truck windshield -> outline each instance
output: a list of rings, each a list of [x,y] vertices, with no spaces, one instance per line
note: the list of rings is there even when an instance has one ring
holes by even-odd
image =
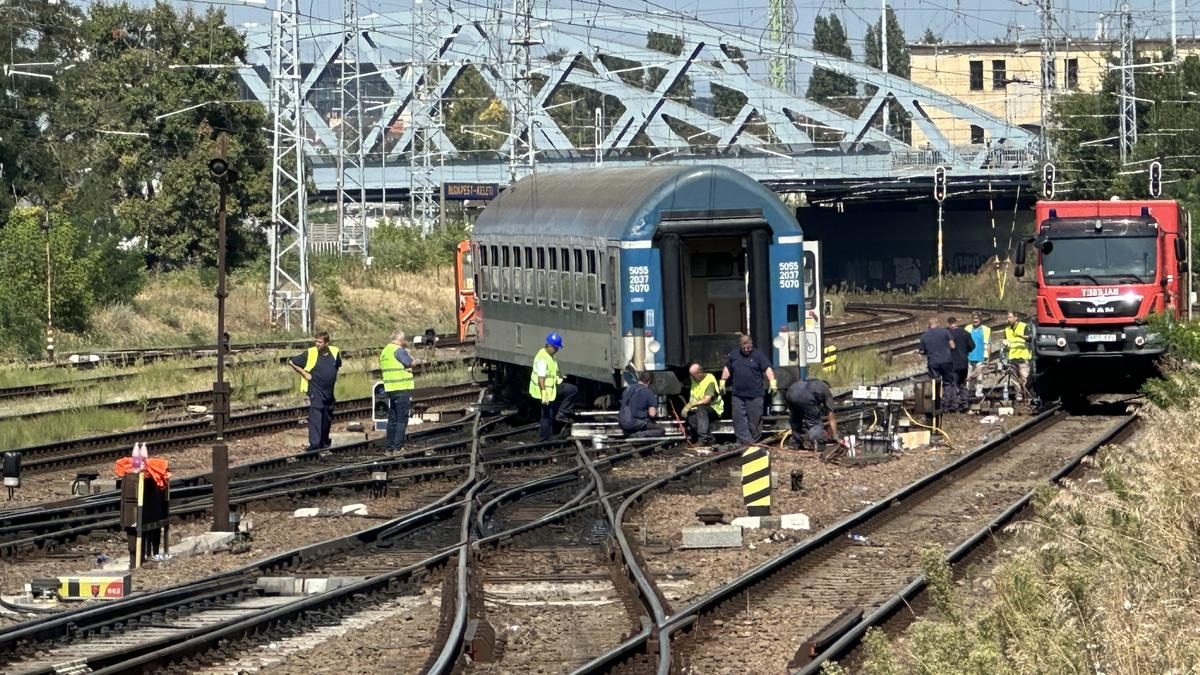
[[[1052,252],[1041,257],[1045,282],[1050,285],[1113,285],[1121,283],[1152,283],[1156,275],[1156,238],[1151,236],[1137,237],[1118,237],[1054,238]]]

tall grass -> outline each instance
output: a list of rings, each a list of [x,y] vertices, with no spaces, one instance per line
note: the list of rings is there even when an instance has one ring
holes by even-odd
[[[0,447],[5,450],[111,432],[116,430],[136,428],[142,425],[145,416],[140,412],[121,410],[107,410],[93,408],[67,411],[31,422],[18,420],[0,420]]]
[[[864,383],[876,383],[895,369],[875,351],[858,350],[839,354],[834,368],[830,369],[820,366],[816,370],[816,376],[828,382],[833,388],[852,386]]]
[[[946,274],[940,283],[936,277],[928,280],[915,290],[895,289],[869,291],[846,287],[836,288],[826,295],[843,295],[847,302],[878,304],[922,302],[934,301],[940,298],[949,299],[972,306],[1029,313],[1032,309],[1036,289],[1032,283],[1019,280],[1012,275],[1012,266],[1006,263],[998,264],[993,257],[977,274]]]
[[[356,339],[382,344],[395,326],[416,334],[431,326],[442,333],[453,329],[455,310],[453,268],[445,265],[420,274],[365,269],[359,264],[340,263],[316,284],[315,326],[330,331],[335,343],[343,344]],[[110,306],[96,311],[86,334],[59,334],[60,353],[91,349],[140,348],[215,344],[216,306],[212,273],[189,269],[154,275],[132,303]],[[246,269],[233,272],[228,279],[229,295],[226,301],[226,323],[233,342],[266,341],[305,337],[296,331],[288,332],[272,328],[268,319],[266,270]]]

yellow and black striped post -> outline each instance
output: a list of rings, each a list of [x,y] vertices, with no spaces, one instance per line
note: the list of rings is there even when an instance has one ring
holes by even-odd
[[[837,370],[837,352],[838,350],[836,345],[826,345],[823,351],[822,368],[822,372],[831,373]]]
[[[746,448],[742,455],[742,486],[744,501],[749,516],[770,516],[771,484],[770,457],[766,448],[752,445]]]

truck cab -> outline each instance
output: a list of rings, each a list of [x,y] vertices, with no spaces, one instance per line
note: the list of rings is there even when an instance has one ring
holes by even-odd
[[[1031,342],[1039,384],[1044,386],[1087,377],[1080,365],[1099,359],[1125,359],[1101,371],[1116,378],[1120,371],[1145,371],[1147,365],[1166,350],[1165,339],[1146,324],[1150,315],[1158,313],[1180,318],[1187,309],[1190,296],[1186,263],[1188,216],[1174,200],[1098,201],[1038,202],[1034,238],[1019,243],[1015,258],[1017,276],[1023,276],[1027,244],[1037,251],[1032,277],[1037,289]]]

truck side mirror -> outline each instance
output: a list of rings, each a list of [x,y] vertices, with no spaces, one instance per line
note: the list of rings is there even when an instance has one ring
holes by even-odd
[[[1179,237],[1175,239],[1176,256],[1178,265],[1178,272],[1186,272],[1188,269],[1187,253],[1185,240]]]
[[[1023,239],[1018,241],[1016,250],[1014,254],[1014,268],[1013,273],[1016,278],[1020,278],[1024,277],[1024,267],[1026,255],[1025,242]]]

